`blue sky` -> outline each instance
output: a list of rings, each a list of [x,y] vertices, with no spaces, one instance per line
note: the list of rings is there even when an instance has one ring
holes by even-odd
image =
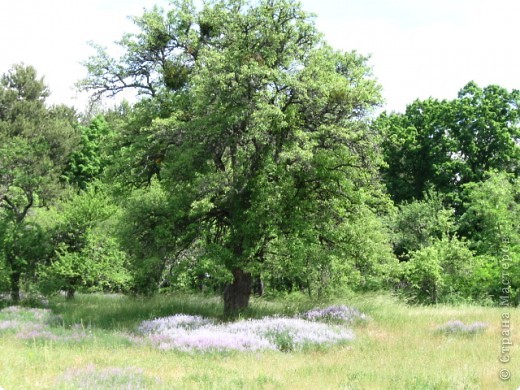
[[[416,98],[454,98],[458,90],[472,79],[481,85],[498,84],[509,89],[520,89],[520,55],[517,25],[520,14],[520,0],[302,0],[304,8],[317,14],[316,23],[328,42],[337,49],[352,50],[371,56],[370,64],[383,89],[387,109],[400,111]],[[4,73],[12,64],[22,61],[35,66],[45,78],[52,91],[52,101],[73,104],[81,110],[86,101],[83,95],[71,100],[76,94],[72,87],[77,80],[84,76],[84,70],[80,63],[93,53],[86,42],[92,41],[108,47],[132,27],[127,15],[139,15],[143,8],[149,8],[155,4],[166,4],[166,0],[17,0],[0,2],[0,73]]]

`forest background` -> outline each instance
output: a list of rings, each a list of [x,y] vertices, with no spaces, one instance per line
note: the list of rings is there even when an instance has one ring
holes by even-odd
[[[103,47],[95,46],[96,54],[86,61],[88,75],[79,85],[97,99],[129,90],[137,91],[139,99],[109,108],[96,105],[85,115],[66,105],[48,105],[50,90],[32,66],[18,63],[5,71],[0,84],[0,287],[17,303],[21,290],[28,294],[51,294],[64,290],[71,299],[78,290],[148,294],[170,290],[196,290],[223,295],[225,314],[233,315],[247,307],[250,295],[304,294],[321,297],[356,292],[389,290],[415,303],[476,302],[483,304],[518,303],[520,290],[519,165],[519,92],[496,85],[481,86],[469,80],[455,99],[428,98],[411,102],[402,113],[378,111],[382,103],[381,88],[369,65],[369,59],[359,53],[334,50],[317,31],[313,18],[293,1],[214,1],[201,8],[188,1],[174,1],[168,9],[153,8],[132,19],[138,31],[123,35],[120,42],[121,57],[112,57]]]

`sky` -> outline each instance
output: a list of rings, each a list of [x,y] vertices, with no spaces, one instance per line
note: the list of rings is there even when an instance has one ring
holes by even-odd
[[[349,51],[354,50],[370,57],[369,63],[375,76],[383,87],[384,109],[391,111],[401,111],[414,100],[432,97],[440,99],[453,99],[466,83],[473,80],[482,86],[497,84],[508,89],[520,89],[520,43],[517,25],[520,14],[520,0],[301,0],[303,8],[316,14],[316,24],[328,43],[337,49]],[[74,84],[86,74],[81,63],[94,53],[87,42],[94,42],[115,51],[114,43],[126,32],[132,31],[133,26],[128,16],[141,14],[144,8],[151,8],[154,4],[167,5],[167,0],[0,0],[0,74],[5,73],[13,64],[22,62],[34,66],[45,79],[52,93],[50,102],[77,106],[80,111],[85,108],[87,97],[75,91]]]

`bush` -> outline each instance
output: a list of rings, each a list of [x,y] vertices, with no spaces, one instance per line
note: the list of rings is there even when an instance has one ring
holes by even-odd
[[[455,291],[465,298],[471,296],[475,278],[475,260],[473,254],[468,248],[466,243],[454,238],[445,238],[436,241],[431,245],[412,252],[409,261],[402,264],[404,281],[408,292],[414,301],[422,303],[436,303],[448,300],[451,291]]]
[[[43,292],[49,293],[61,290],[66,290],[72,296],[76,290],[99,291],[108,291],[115,292],[127,290],[131,283],[131,277],[126,267],[126,255],[119,248],[114,239],[90,233],[85,236],[85,246],[78,252],[72,251],[65,245],[60,246],[52,263],[40,270],[40,284]]]

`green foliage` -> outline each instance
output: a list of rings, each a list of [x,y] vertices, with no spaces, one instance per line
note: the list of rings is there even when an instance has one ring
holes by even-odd
[[[461,229],[471,241],[477,253],[499,256],[503,247],[512,247],[520,245],[520,228],[518,224],[520,217],[520,184],[518,179],[503,172],[488,172],[486,180],[465,185],[463,196],[465,212],[461,219]]]
[[[49,92],[42,79],[38,79],[35,68],[21,64],[14,66],[0,78],[0,208],[4,210],[1,215],[4,233],[4,244],[1,249],[3,253],[2,257],[9,268],[12,297],[16,302],[19,298],[20,279],[37,261],[46,259],[41,229],[28,218],[32,208],[49,204],[60,192],[59,178],[69,155],[74,149],[78,140],[75,125],[76,118],[73,110],[63,106],[49,108],[44,104]]]
[[[439,101],[431,98],[423,101],[418,100],[409,105],[404,114],[382,114],[376,123],[376,127],[384,131],[386,135],[383,145],[385,160],[388,165],[383,171],[388,190],[397,203],[413,199],[421,199],[422,195],[432,186],[437,191],[448,195],[453,201],[457,201],[463,184],[482,181],[486,171],[492,169],[519,174],[520,148],[518,141],[520,137],[520,91],[514,90],[510,92],[500,87],[493,85],[481,88],[471,81],[459,93],[458,98],[450,101]]]
[[[10,275],[9,269],[5,261],[6,260],[2,258],[1,260],[0,258],[0,291],[1,293],[8,292],[10,288],[9,277],[9,273]]]
[[[71,249],[80,250],[85,246],[85,235],[116,214],[118,210],[111,200],[108,196],[104,187],[101,183],[98,183],[87,190],[69,194],[69,198],[64,198],[61,202],[50,208],[41,214],[41,223],[47,225],[46,228],[52,232],[54,244],[64,244]],[[109,228],[106,224],[103,228]]]
[[[168,265],[168,261],[173,254],[174,244],[174,231],[171,225],[171,213],[176,211],[169,208],[166,192],[154,180],[149,188],[135,190],[127,200],[125,205],[124,212],[118,223],[118,232],[123,247],[130,259],[135,282],[134,287],[137,292],[150,293],[157,290],[159,284],[163,279],[163,275]]]
[[[461,231],[468,237],[471,247],[475,250],[482,262],[482,268],[480,272],[480,288],[493,297],[498,301],[500,296],[505,296],[518,300],[520,288],[520,227],[517,223],[520,219],[520,193],[518,179],[503,172],[491,171],[483,182],[475,183],[470,183],[464,186],[463,198],[466,211],[461,218]]]
[[[283,0],[250,3],[228,0],[208,2],[198,11],[190,1],[174,1],[168,12],[155,8],[134,19],[140,32],[126,35],[120,43],[126,54],[119,60],[111,58],[102,50],[86,64],[90,74],[83,86],[99,93],[113,94],[130,86],[151,97],[137,104],[138,118],[130,123],[133,143],[126,143],[134,183],[157,176],[162,198],[157,205],[150,203],[159,190],[151,186],[151,199],[140,193],[141,205],[131,201],[128,229],[136,239],[126,241],[134,258],[143,262],[145,274],[140,277],[147,284],[157,284],[164,272],[189,259],[216,265],[210,269],[242,270],[258,275],[281,264],[290,264],[293,280],[312,273],[314,280],[326,278],[335,281],[329,285],[343,285],[347,278],[352,285],[381,285],[383,264],[390,264],[391,257],[384,233],[362,234],[357,226],[362,217],[374,220],[368,224],[377,227],[375,214],[384,212],[386,200],[377,182],[377,169],[382,160],[377,150],[378,134],[369,129],[366,116],[380,101],[379,87],[372,77],[366,58],[358,54],[335,51],[323,42],[310,16],[295,2]],[[151,205],[153,212],[144,212]],[[193,266],[198,271],[206,267]]]
[[[109,144],[114,135],[103,116],[98,116],[93,119],[88,127],[80,127],[81,137],[79,148],[72,153],[69,159],[64,175],[69,183],[76,186],[82,190],[86,190],[88,184],[94,180],[99,178],[101,174],[110,161],[106,149],[106,144]]]
[[[17,223],[7,220],[0,222],[3,231],[0,235],[0,241],[2,245],[2,260],[0,268],[4,277],[9,276],[9,282],[4,287],[8,287],[17,295],[19,291],[22,277],[29,279],[34,279],[37,264],[44,261],[49,258],[52,248],[49,244],[49,238],[45,231],[36,223],[29,221],[24,221]],[[16,295],[12,299],[17,300]]]
[[[443,197],[435,193],[431,192],[426,195],[424,200],[416,200],[399,205],[392,219],[393,241],[394,251],[401,261],[405,261],[409,259],[409,254],[422,248],[429,246],[435,241],[451,235],[455,232],[456,227],[454,210],[445,207],[443,203]]]
[[[126,254],[122,251],[114,237],[110,220],[118,211],[101,187],[98,183],[98,186],[92,186],[87,190],[72,195],[70,199],[61,202],[40,217],[47,224],[46,228],[52,235],[55,248],[55,253],[49,265],[42,266],[39,271],[42,289],[48,293],[64,289],[73,295],[75,290],[80,288],[99,289],[106,291],[119,291],[128,287],[131,279],[127,270],[127,263]]]
[[[0,206],[6,209],[13,219],[23,221],[29,209],[53,198],[59,190],[58,179],[68,155],[72,152],[78,141],[75,125],[75,116],[72,110],[66,107],[45,107],[45,99],[49,93],[42,79],[38,79],[33,67],[16,64],[8,73],[3,75],[0,82],[0,156],[0,175],[2,182],[0,189]]]
[[[492,170],[515,173],[517,176],[520,172],[520,121],[520,90],[514,90],[510,92],[505,89],[495,85],[481,88],[472,81],[459,92],[458,99],[454,102],[455,124],[453,130],[454,138],[458,141],[459,159],[463,160],[467,170],[461,170],[461,183],[482,181],[486,176],[487,171]]]
[[[475,275],[475,260],[473,254],[465,242],[454,237],[450,238],[446,237],[439,240],[435,240],[432,244],[412,252],[408,262],[402,263],[403,279],[407,286],[407,290],[414,301],[424,303],[435,303],[467,298],[471,296],[471,289],[474,285]]]
[[[10,286],[9,282],[9,278],[10,270],[8,266],[7,261],[4,250],[0,250],[0,291],[5,292],[9,291]],[[7,237],[8,231],[8,222],[3,214],[3,210],[0,210],[0,247],[4,247],[4,243]]]
[[[401,260],[411,260],[405,266],[408,273],[405,279],[412,285],[418,300],[431,302],[444,299],[448,288],[462,299],[500,300],[499,296],[506,296],[513,302],[518,291],[520,253],[518,224],[519,212],[518,178],[520,155],[520,92],[515,90],[510,92],[497,86],[479,87],[472,81],[460,91],[457,99],[446,101],[431,99],[411,103],[404,114],[383,114],[376,122],[375,126],[385,132],[383,147],[386,164],[383,174],[388,190],[398,205],[399,213],[394,224],[394,250]],[[439,249],[439,245],[455,232],[476,255],[471,261],[472,275],[465,287],[446,281],[444,259],[452,255]],[[436,200],[431,197],[432,190],[443,195]],[[442,203],[453,206],[455,213],[443,208]]]
[[[514,217],[514,192],[509,183],[506,174],[498,174],[487,182],[481,183],[471,183],[464,186],[464,207],[468,210],[458,221],[453,209],[446,208],[443,204],[443,196],[431,193],[426,195],[424,200],[416,200],[399,206],[393,222],[393,232],[394,251],[402,262],[401,285],[414,301],[433,303],[437,302],[474,300],[488,303],[490,297],[497,301],[502,294],[502,280],[500,262],[506,254],[512,256],[508,271],[511,275],[512,287],[511,297],[515,296],[518,268],[514,246],[504,245],[504,238],[496,228],[500,225],[503,230],[510,230]],[[495,250],[483,250],[489,246]]]
[[[321,296],[332,294],[340,294],[349,291],[373,290],[388,286],[395,276],[393,271],[398,267],[389,245],[389,235],[379,218],[368,208],[361,207],[351,212],[347,218],[333,227],[326,226],[328,232],[334,231],[335,235],[329,235],[330,242],[326,242],[327,236],[313,236],[313,229],[302,230],[306,235],[294,235],[280,236],[267,247],[267,251],[277,253],[276,257],[268,256],[262,270],[266,281],[275,288],[291,291],[301,290]]]
[[[42,290],[48,293],[63,290],[67,291],[70,297],[76,290],[91,291],[110,291],[115,292],[127,290],[131,282],[131,278],[126,268],[127,264],[125,253],[119,249],[118,243],[112,238],[90,232],[86,234],[84,247],[78,251],[71,251],[69,247],[63,244],[59,246],[50,265],[41,269],[40,274]]]

